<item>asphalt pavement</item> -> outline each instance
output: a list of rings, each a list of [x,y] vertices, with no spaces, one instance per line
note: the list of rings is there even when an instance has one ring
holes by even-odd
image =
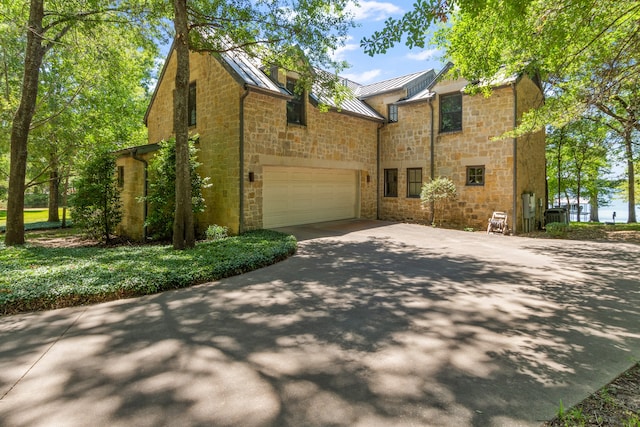
[[[84,307],[0,317],[0,426],[537,426],[555,415],[560,401],[568,408],[640,360],[640,244],[535,239],[438,229],[418,225],[368,221],[343,221],[284,229],[299,237],[298,253],[281,263],[239,276],[182,290]]]

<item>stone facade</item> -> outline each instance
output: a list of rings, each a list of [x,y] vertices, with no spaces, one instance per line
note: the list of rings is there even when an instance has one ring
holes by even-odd
[[[360,181],[360,218],[376,219],[376,144],[377,122],[331,111],[321,112],[307,101],[305,106],[306,114],[306,126],[288,124],[286,117],[286,100],[251,91],[245,100],[244,112],[245,124],[244,159],[244,171],[254,173],[254,182],[245,182],[244,219],[244,229],[262,228],[262,205],[263,166],[288,166],[333,169],[347,169],[359,171]]]
[[[240,84],[216,58],[208,54],[192,53],[190,57],[191,64],[190,81],[196,83],[197,121],[189,132],[199,135],[198,151],[199,173],[211,178],[211,186],[203,191],[207,210],[196,217],[200,233],[210,224],[226,225],[233,234],[246,230],[263,228],[262,166],[290,166],[316,168],[357,170],[360,181],[358,214],[361,218],[376,219],[376,136],[378,121],[353,116],[333,111],[323,112],[306,100],[306,126],[287,124],[286,108],[289,97],[266,92]],[[146,118],[150,144],[172,137],[172,111],[173,83],[175,76],[175,56],[171,56],[165,66]],[[124,193],[126,220],[122,225],[122,232],[133,238],[140,238],[143,227],[140,207],[131,200],[142,195],[142,184],[137,184],[136,191]],[[128,170],[138,169],[142,166],[122,158],[118,162]],[[254,179],[247,179],[250,171]]]
[[[513,228],[514,208],[518,214],[516,222],[517,232],[538,222],[542,214],[542,204],[531,220],[522,220],[522,193],[535,193],[536,203],[545,194],[544,133],[517,139],[492,140],[512,128],[524,112],[541,104],[541,91],[525,76],[510,84],[495,88],[489,98],[482,95],[462,95],[462,131],[440,133],[440,96],[461,91],[466,81],[435,80],[428,90],[429,96],[407,97],[406,89],[399,87],[359,100],[370,112],[355,109],[356,113],[334,109],[323,113],[304,95],[304,125],[287,123],[287,103],[292,97],[284,91],[286,75],[280,70],[271,85],[249,84],[232,69],[234,65],[208,54],[192,53],[190,81],[196,84],[196,125],[189,130],[199,136],[199,174],[210,177],[212,186],[204,191],[207,209],[196,218],[201,232],[211,223],[226,226],[234,233],[264,227],[264,167],[316,168],[354,171],[358,181],[356,217],[431,223],[432,213],[421,205],[420,197],[408,197],[407,169],[420,170],[422,183],[436,176],[450,177],[456,185],[459,197],[449,208],[443,222],[446,226],[484,228],[493,211],[506,211],[509,215],[509,226]],[[117,165],[124,167],[126,180],[123,189],[125,217],[120,230],[134,239],[143,238],[144,207],[135,200],[143,194],[144,163],[134,158],[129,151],[124,149]],[[146,117],[150,144],[172,137],[173,82],[175,75],[175,56],[171,55],[164,68]],[[397,169],[397,196],[385,197],[384,173],[386,169]],[[467,186],[467,170],[469,166],[482,166],[485,172],[484,185]],[[389,104],[397,104],[399,120],[395,123],[385,123]]]
[[[458,195],[457,200],[449,205],[442,223],[450,227],[483,229],[494,211],[506,211],[509,216],[509,227],[514,229],[514,196],[516,197],[518,220],[515,226],[517,232],[523,231],[521,193],[535,193],[537,198],[543,195],[545,186],[544,133],[521,138],[516,142],[518,159],[516,189],[514,193],[514,142],[512,138],[493,140],[503,133],[512,130],[523,112],[540,104],[542,100],[540,91],[531,80],[524,76],[514,83],[518,94],[511,85],[494,88],[490,96],[479,94],[462,96],[462,130],[453,132],[440,132],[440,96],[461,91],[467,83],[461,80],[455,81],[440,80],[431,90],[434,96],[414,102],[398,103],[398,122],[387,124],[381,132],[382,149],[381,156],[381,181],[385,169],[398,169],[398,196],[386,197],[381,189],[380,218],[385,219],[429,223],[433,220],[430,206],[423,207],[419,199],[407,196],[407,168],[421,168],[424,183],[432,177],[448,177],[454,182]],[[467,185],[467,167],[484,167],[484,185]],[[531,224],[536,224],[542,219],[542,209],[537,209]],[[519,109],[514,109],[517,101]],[[433,154],[431,146],[433,137]]]

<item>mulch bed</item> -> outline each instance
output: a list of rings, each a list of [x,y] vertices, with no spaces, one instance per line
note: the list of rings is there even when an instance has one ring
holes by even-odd
[[[563,426],[611,426],[640,427],[640,363],[636,363],[633,367],[623,373],[614,380],[572,408],[565,409],[563,414],[543,424],[543,426],[556,427]]]

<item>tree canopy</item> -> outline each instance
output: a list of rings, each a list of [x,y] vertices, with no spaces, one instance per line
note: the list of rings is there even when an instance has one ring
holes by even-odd
[[[55,103],[42,96],[41,70],[46,75],[47,59],[55,55],[59,61],[50,64],[76,70],[80,68],[68,53],[84,53],[92,51],[96,59],[92,67],[109,70],[109,47],[117,48],[118,35],[124,35],[126,40],[142,49],[155,34],[156,25],[152,25],[161,15],[144,0],[120,0],[108,1],[90,0],[57,2],[59,1],[31,0],[27,1],[1,1],[0,6],[0,38],[4,41],[14,36],[14,42],[4,45],[4,70],[5,94],[0,115],[3,128],[10,129],[9,148],[10,159],[7,210],[7,229],[5,243],[9,245],[24,244],[24,229],[23,212],[30,134],[35,127],[59,115],[66,107],[65,102]],[[71,93],[91,81],[92,75],[77,73],[71,81],[62,79],[52,86],[55,90],[51,95],[59,100],[58,95]],[[41,112],[52,106],[61,110],[47,110],[52,116],[43,122]],[[10,88],[16,81],[20,82],[14,91]],[[9,56],[20,60],[8,60]]]
[[[263,65],[274,66],[298,73],[297,89],[310,89],[313,84],[318,84],[326,88],[338,98],[345,92],[336,74],[315,72],[316,68],[340,69],[345,65],[332,60],[331,53],[346,40],[348,29],[353,26],[352,17],[345,11],[349,0],[322,0],[306,1],[273,0],[268,2],[256,2],[249,0],[238,0],[233,2],[201,0],[173,0],[174,45],[177,61],[175,80],[173,128],[176,140],[176,164],[175,195],[176,199],[173,226],[173,248],[182,249],[195,245],[194,224],[190,193],[191,178],[189,168],[187,107],[188,103],[189,63],[189,50],[218,54],[240,49],[260,61]]]
[[[588,105],[607,104],[620,88],[638,80],[640,76],[640,30],[640,0],[560,0],[553,2],[544,0],[419,0],[414,5],[414,9],[399,19],[388,18],[383,29],[362,40],[361,44],[370,55],[383,53],[392,46],[403,41],[410,46],[424,47],[428,43],[434,43],[445,49],[447,58],[455,63],[455,72],[470,81],[491,77],[502,70],[508,74],[526,71],[539,76],[550,85],[547,90],[554,91],[542,111],[538,111],[536,120],[530,119],[530,124],[539,128],[549,123],[561,124],[581,115]],[[438,28],[432,38],[429,27],[435,24]]]
[[[516,136],[552,125],[559,129],[590,114],[594,107],[610,118],[603,122],[618,135],[626,166],[630,222],[635,222],[635,169],[639,148],[637,139],[640,128],[640,62],[640,0],[511,0],[417,0],[412,10],[399,19],[388,18],[384,28],[361,41],[365,51],[372,55],[385,52],[391,47],[404,41],[408,46],[424,47],[429,42],[444,48],[446,57],[455,64],[453,73],[470,81],[489,79],[501,73],[509,75],[525,72],[542,83],[546,102],[541,108],[525,113],[520,125],[510,136]]]

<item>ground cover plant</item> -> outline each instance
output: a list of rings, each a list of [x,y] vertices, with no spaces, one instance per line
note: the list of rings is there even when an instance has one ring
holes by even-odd
[[[106,301],[121,298],[150,294],[170,289],[180,288],[235,275],[275,263],[293,254],[296,249],[295,237],[273,231],[259,230],[236,236],[213,241],[199,242],[192,250],[176,251],[166,245],[125,245],[106,247],[101,245],[72,247],[38,245],[34,242],[23,246],[5,247],[4,242],[0,242],[0,315],[57,308]]]
[[[572,222],[567,226],[561,227],[561,225],[556,223],[548,224],[546,232],[536,232],[525,234],[528,237],[543,237],[560,238],[572,240],[593,240],[620,241],[632,243],[640,243],[640,223],[622,223],[610,224],[587,222]]]

